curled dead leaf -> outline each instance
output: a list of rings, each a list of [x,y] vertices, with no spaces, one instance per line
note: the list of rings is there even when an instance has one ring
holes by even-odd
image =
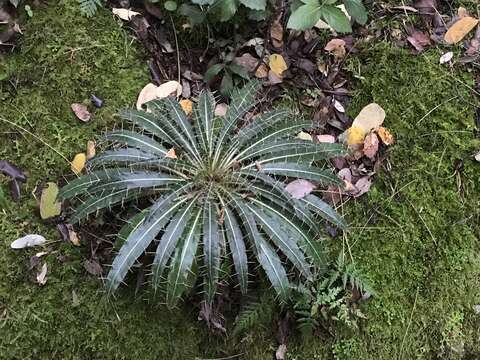
[[[121,19],[126,21],[130,21],[132,17],[139,15],[142,15],[138,12],[136,12],[128,9],[120,8],[112,8],[112,13],[117,16]]]
[[[48,268],[46,263],[44,263],[41,268],[40,272],[37,273],[36,278],[37,283],[41,286],[45,285],[47,281],[47,276]]]
[[[259,78],[260,79],[264,79],[268,77],[268,67],[263,63],[262,63],[255,72],[255,77]]]
[[[138,97],[136,106],[138,110],[142,110],[142,105],[152,100],[164,98],[170,95],[175,93],[178,98],[182,92],[182,85],[176,81],[169,81],[158,86],[152,83],[147,84],[140,92]]]
[[[87,140],[86,155],[86,159],[89,160],[93,158],[96,154],[95,141],[91,140],[89,140],[88,142]]]
[[[313,141],[313,137],[308,133],[301,131],[303,132],[299,132],[296,137],[298,139],[308,141]]]
[[[380,138],[384,144],[388,146],[394,143],[394,138],[390,131],[387,128],[383,127],[379,127],[377,131],[377,133]]]
[[[46,243],[46,239],[42,235],[34,234],[30,234],[15,240],[11,243],[10,247],[13,249],[21,249],[35,246],[42,245]]]
[[[225,115],[227,111],[228,107],[228,105],[224,103],[221,103],[217,104],[214,111],[214,115],[220,117]]]

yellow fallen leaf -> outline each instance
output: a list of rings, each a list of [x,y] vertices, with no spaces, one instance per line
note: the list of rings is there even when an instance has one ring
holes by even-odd
[[[80,153],[76,155],[75,156],[71,164],[71,169],[74,173],[78,175],[81,173],[85,166],[86,161],[86,157],[85,153]]]
[[[260,78],[258,79],[263,79],[268,77],[268,67],[264,64],[262,63],[258,68],[255,73],[255,77]]]
[[[393,136],[390,131],[386,128],[384,127],[380,127],[377,131],[377,133],[380,138],[384,144],[388,146],[389,145],[393,144],[394,140]]]
[[[282,55],[276,54],[272,54],[269,58],[269,66],[272,72],[276,75],[280,77],[281,77],[283,73],[288,67]]]
[[[355,126],[351,126],[347,131],[347,141],[348,145],[355,145],[362,144],[364,140],[365,136],[365,133],[361,127]]]
[[[365,135],[366,134],[382,125],[385,118],[385,112],[381,106],[375,103],[371,103],[364,107],[353,121],[352,126],[356,126],[362,129]]]
[[[93,158],[95,156],[96,152],[95,146],[95,142],[91,140],[89,140],[88,142],[87,140],[86,155],[86,159],[89,160]]]
[[[40,205],[40,215],[42,219],[46,219],[58,216],[61,212],[61,203],[56,200],[58,195],[59,189],[56,183],[48,182],[46,187],[42,190],[41,194]]]
[[[177,158],[174,148],[171,148],[167,153],[165,156],[167,158],[173,159],[177,159]]]
[[[308,141],[313,141],[313,139],[311,135],[307,133],[302,131],[303,132],[298,133],[296,137],[298,139]]]
[[[478,24],[479,20],[473,17],[465,16],[460,19],[451,26],[446,33],[444,39],[448,44],[455,44],[461,41],[470,31],[474,29],[477,24]]]
[[[187,99],[184,99],[179,102],[182,108],[187,115],[189,115],[192,113],[193,105],[192,101]]]

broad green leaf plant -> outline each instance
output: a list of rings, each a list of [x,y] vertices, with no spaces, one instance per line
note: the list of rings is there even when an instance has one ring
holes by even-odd
[[[352,31],[350,20],[347,14],[356,22],[363,25],[367,22],[367,12],[361,0],[303,0],[292,3],[292,12],[286,27],[298,30],[304,30],[309,29],[316,25],[321,19],[338,33],[347,33]]]
[[[240,127],[246,113],[254,107],[260,86],[258,82],[250,82],[242,88],[234,90],[231,103],[224,117],[214,116],[215,100],[211,92],[201,92],[191,120],[174,98],[167,98],[147,103],[147,111],[125,110],[119,114],[133,128],[112,131],[102,137],[109,148],[90,160],[90,173],[68,183],[58,194],[62,200],[79,197],[83,200],[70,218],[70,223],[77,223],[103,209],[109,209],[116,205],[135,207],[140,199],[149,204],[128,222],[120,231],[122,242],[106,279],[108,291],[117,289],[138,258],[147,251],[155,251],[150,277],[153,288],[164,292],[167,305],[172,308],[194,283],[201,284],[206,301],[213,302],[221,274],[230,264],[241,292],[246,293],[253,273],[260,265],[281,301],[288,300],[294,277],[307,282],[326,262],[319,236],[319,216],[341,228],[346,228],[343,219],[327,204],[314,194],[296,200],[285,189],[286,181],[297,178],[308,179],[323,185],[343,183],[329,169],[312,166],[312,162],[325,160],[346,153],[342,145],[326,143],[317,144],[295,138],[295,134],[311,125],[311,121],[295,120],[288,110],[277,110],[260,114],[246,126]]]

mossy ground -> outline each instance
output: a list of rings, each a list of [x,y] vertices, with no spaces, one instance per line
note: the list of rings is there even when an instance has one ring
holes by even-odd
[[[332,248],[346,251],[370,279],[378,294],[361,308],[368,317],[357,332],[339,329],[336,337],[326,341],[316,338],[294,340],[288,347],[290,359],[323,359],[340,358],[385,359],[480,358],[480,315],[474,314],[473,305],[480,303],[480,223],[479,166],[470,156],[480,145],[473,135],[475,98],[472,93],[473,75],[463,70],[454,71],[438,64],[439,51],[433,50],[419,56],[384,45],[368,45],[348,64],[357,78],[355,98],[349,112],[353,115],[371,101],[379,103],[387,112],[386,126],[394,132],[397,141],[388,154],[389,171],[382,170],[369,193],[356,201],[350,201],[341,208],[353,228],[346,236],[332,241]],[[0,215],[0,359],[188,359],[239,354],[246,359],[270,359],[276,343],[269,329],[257,329],[239,339],[212,339],[187,306],[175,313],[148,303],[124,289],[113,302],[105,298],[101,283],[85,273],[81,264],[89,250],[57,241],[47,247],[53,252],[44,258],[49,267],[48,283],[42,289],[32,282],[27,267],[29,258],[36,250],[15,252],[8,248],[11,240],[28,233],[41,233],[54,242],[60,239],[54,227],[39,221],[36,202],[31,193],[42,182],[55,181],[70,170],[67,162],[40,142],[12,126],[2,122],[0,136],[0,159],[8,159],[27,171],[29,176],[20,205],[12,203]],[[34,9],[34,17],[26,22],[20,50],[2,62],[0,117],[16,123],[38,136],[69,158],[84,149],[86,142],[102,129],[113,126],[113,113],[118,108],[132,105],[139,91],[148,80],[148,72],[141,59],[142,53],[117,21],[105,10],[93,19],[80,17],[74,0],[64,0]],[[107,105],[96,113],[92,124],[81,124],[70,111],[70,103],[88,101],[91,92],[103,97]],[[453,165],[458,158],[464,162],[464,170],[455,174]],[[79,304],[73,303],[72,290],[78,295]],[[58,255],[66,255],[69,261],[61,262]],[[8,193],[5,178],[0,185]]]

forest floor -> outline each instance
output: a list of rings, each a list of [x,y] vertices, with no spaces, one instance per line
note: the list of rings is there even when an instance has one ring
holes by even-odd
[[[40,9],[21,27],[24,34],[16,51],[2,60],[0,71],[0,159],[7,159],[26,171],[29,180],[22,188],[22,199],[18,204],[11,202],[0,214],[0,358],[5,359],[179,359],[211,358],[270,359],[277,346],[273,332],[268,328],[255,328],[238,338],[212,337],[188,304],[173,313],[124,288],[114,299],[106,299],[101,281],[84,271],[83,262],[90,250],[61,241],[55,226],[41,221],[34,193],[36,187],[48,181],[55,182],[69,171],[69,163],[43,143],[56,149],[68,159],[85,148],[86,142],[115,122],[113,115],[118,108],[133,106],[140,90],[149,80],[148,70],[141,59],[142,51],[122,24],[104,8],[90,20],[79,15],[76,0],[60,0]],[[388,155],[389,169],[379,173],[370,191],[361,198],[346,202],[341,209],[352,229],[342,238],[330,240],[332,248],[343,247],[372,283],[377,293],[361,306],[366,317],[358,330],[339,328],[334,337],[302,339],[297,336],[288,343],[288,359],[480,359],[480,315],[475,310],[480,301],[480,166],[471,155],[480,149],[480,141],[475,136],[475,111],[479,101],[474,92],[475,74],[462,67],[451,68],[437,63],[441,52],[434,48],[414,57],[411,52],[379,41],[364,48],[346,64],[355,77],[353,104],[347,110],[353,115],[372,101],[382,105],[387,115],[385,123],[397,138]],[[41,233],[51,241],[45,260],[48,265],[48,281],[42,288],[31,279],[35,276],[28,268],[30,256],[37,250],[13,251],[9,245],[12,240],[29,233]],[[91,93],[101,95],[106,105],[96,112],[94,121],[88,124],[80,123],[71,111],[70,103],[88,100]],[[3,177],[0,186],[8,193],[7,181]],[[31,136],[17,126],[23,127],[36,136]],[[1,119],[18,124],[13,127]]]

